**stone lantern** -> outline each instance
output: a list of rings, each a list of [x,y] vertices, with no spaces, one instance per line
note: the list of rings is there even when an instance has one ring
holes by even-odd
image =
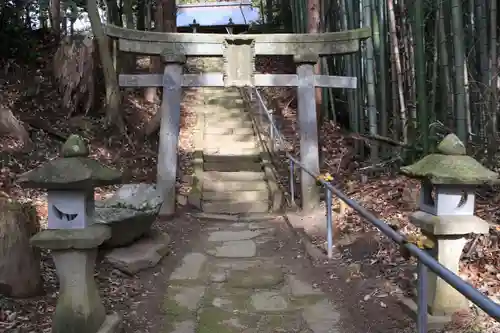
[[[438,153],[428,155],[416,163],[402,168],[401,172],[410,177],[421,179],[419,210],[411,215],[410,219],[412,223],[421,229],[422,233],[434,241],[435,246],[430,253],[445,267],[457,274],[459,270],[459,261],[464,247],[467,241],[466,236],[471,233],[480,234],[487,234],[489,230],[489,223],[474,215],[475,190],[478,185],[497,182],[498,174],[487,169],[473,158],[466,155],[466,148],[456,135],[449,133],[437,147]],[[468,303],[465,297],[429,270],[428,296],[429,304],[429,314],[436,317],[447,318],[454,312],[468,307]]]
[[[103,224],[94,223],[94,187],[119,183],[121,177],[120,173],[103,165],[88,157],[89,151],[83,140],[79,136],[71,135],[62,148],[61,157],[50,161],[39,167],[20,176],[18,182],[25,187],[48,189],[48,229],[42,231],[32,237],[31,242],[34,246],[51,250],[60,283],[60,291],[53,319],[52,333],[90,333],[119,332],[121,319],[115,314],[107,316],[94,279],[95,260],[98,246],[111,237],[111,229]]]

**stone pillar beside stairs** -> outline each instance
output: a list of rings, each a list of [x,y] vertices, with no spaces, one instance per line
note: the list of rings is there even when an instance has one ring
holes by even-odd
[[[474,159],[466,155],[465,145],[454,135],[450,133],[437,147],[437,153],[429,155],[412,165],[403,167],[401,171],[408,176],[417,178],[422,181],[419,199],[419,210],[411,215],[410,220],[414,225],[420,228],[423,234],[433,241],[434,245],[430,252],[437,261],[454,273],[458,275],[460,258],[469,234],[487,234],[489,230],[489,223],[474,215],[475,188],[477,185],[496,182],[498,178],[497,174],[485,168]],[[428,270],[428,296],[429,328],[437,328],[449,322],[453,313],[468,308],[468,301],[464,296],[435,274]],[[406,300],[406,305],[416,312],[416,303]]]

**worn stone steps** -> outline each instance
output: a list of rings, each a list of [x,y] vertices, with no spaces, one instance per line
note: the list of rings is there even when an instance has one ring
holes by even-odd
[[[204,171],[204,180],[211,180],[234,181],[251,181],[264,180],[265,176],[263,172],[255,172],[247,171],[231,172],[209,171]]]
[[[232,140],[224,141],[220,139],[216,138],[210,138],[205,137],[205,147],[207,152],[212,151],[210,152],[216,151],[224,154],[229,151],[233,152],[236,154],[240,152],[245,152],[249,151],[250,154],[259,153],[260,149],[258,145],[255,141],[236,141]]]
[[[209,191],[203,192],[202,196],[202,200],[209,201],[225,201],[229,203],[238,202],[248,202],[259,201],[268,199],[268,193],[267,188],[266,190],[254,191],[223,191],[225,192],[217,191]]]
[[[257,161],[260,159],[260,148],[249,148],[239,149],[227,147],[222,147],[212,148],[211,147],[203,149],[204,156],[206,160],[210,160],[210,156],[225,156],[228,158],[244,157],[249,158],[252,160]]]
[[[205,135],[210,134],[231,135],[249,135],[253,136],[255,135],[254,130],[253,128],[230,128],[214,127],[216,126],[208,127],[208,126],[204,128]]]
[[[207,109],[206,107],[208,106],[204,105],[205,110],[205,115],[210,117],[215,116],[221,115],[230,116],[235,116],[235,117],[243,115],[249,115],[248,112],[239,107],[235,108],[225,108],[221,107],[213,106]]]
[[[250,163],[238,161],[230,162],[229,161],[223,162],[211,161],[209,162],[205,162],[203,166],[204,170],[207,171],[233,172],[244,171],[262,172],[263,171],[261,163],[257,162],[252,162]]]
[[[225,214],[245,214],[268,213],[270,205],[270,189],[262,163],[260,143],[256,135],[251,115],[245,108],[245,104],[239,89],[213,88],[204,88],[201,92],[200,104],[196,108],[197,115],[201,115],[198,126],[200,135],[197,140],[197,151],[202,153],[198,159],[197,178],[199,182],[198,191],[193,200],[204,213]],[[223,66],[222,62],[216,62],[207,59],[200,62],[197,66],[204,69]]]
[[[226,96],[222,96],[218,97],[214,96],[209,98],[205,100],[207,104],[221,106],[225,108],[239,108],[243,109],[244,105],[244,103],[243,99],[235,97]]]
[[[245,202],[205,201],[202,201],[202,210],[207,213],[239,214],[249,214],[264,213],[269,211],[269,202],[267,199],[263,201]]]
[[[217,163],[231,163],[235,161],[236,160],[241,163],[260,163],[261,161],[261,155],[259,154],[245,155],[229,155],[211,154],[209,155],[205,154],[203,160],[204,158],[204,163],[208,163],[212,162]]]
[[[253,124],[250,119],[245,119],[231,118],[221,119],[214,118],[210,119],[206,119],[205,124],[206,127],[232,128],[234,129],[237,128],[246,128],[253,129]]]
[[[216,142],[220,143],[237,142],[251,142],[255,145],[257,146],[258,142],[254,135],[252,134],[205,134],[204,137],[205,142]]]
[[[207,119],[206,125],[213,124],[218,124],[222,122],[238,122],[237,125],[241,122],[245,123],[249,122],[251,123],[252,121],[250,115],[244,113],[240,114],[236,114],[230,113],[228,114],[220,113],[212,115],[204,117]]]
[[[259,180],[248,181],[234,180],[222,180],[204,179],[202,187],[202,193],[209,191],[216,191],[220,192],[225,191],[263,191],[268,190],[268,185],[265,179]]]

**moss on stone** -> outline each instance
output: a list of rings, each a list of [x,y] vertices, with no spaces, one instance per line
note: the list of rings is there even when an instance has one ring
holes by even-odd
[[[236,311],[240,313],[247,313],[251,307],[250,302],[250,298],[251,294],[246,290],[231,288],[226,285],[219,288],[212,288],[206,293],[204,298],[203,303],[205,307],[214,307],[219,308],[226,311]]]
[[[261,316],[259,323],[259,331],[264,332],[296,332],[305,326],[302,321],[301,312],[294,312],[296,313],[269,315]]]
[[[284,279],[284,275],[282,269],[278,267],[271,267],[267,268],[257,267],[253,267],[246,270],[235,270],[231,272],[228,279],[228,283],[229,287],[236,288],[262,289],[271,288],[276,286],[282,283]]]
[[[425,157],[419,161],[411,165],[401,168],[402,173],[410,177],[427,179],[433,184],[445,184],[478,185],[488,183],[493,183],[498,182],[498,174],[487,169],[470,156],[456,156],[436,154],[432,154]]]
[[[302,308],[311,305],[315,304],[319,301],[323,299],[325,296],[320,294],[316,295],[310,295],[299,297],[292,297],[290,300],[293,308],[297,309],[298,308]]]
[[[168,320],[173,322],[177,322],[194,318],[194,313],[186,307],[182,306],[174,299],[168,296],[163,303],[163,310],[167,316]]]
[[[498,182],[498,174],[489,170],[483,166],[473,158],[466,155],[465,145],[453,134],[448,134],[437,147],[439,154],[432,154],[425,157],[413,164],[401,168],[402,173],[410,177],[425,179],[429,180],[432,184],[467,185],[472,185],[489,184]]]
[[[438,152],[445,155],[466,155],[466,148],[462,141],[454,134],[448,134],[441,142],[437,147]]]
[[[223,322],[231,318],[231,314],[220,309],[212,307],[204,309],[200,314],[198,324],[197,333],[234,333],[239,332],[238,329],[230,327]]]
[[[64,157],[85,157],[89,155],[89,151],[88,147],[82,138],[78,135],[73,134],[69,136],[69,137],[63,145],[61,149],[61,155]]]
[[[121,173],[115,170],[103,165],[99,162],[86,157],[70,157],[66,158],[60,158],[52,160],[37,168],[19,176],[18,181],[22,186],[26,187],[52,189],[76,189],[110,185],[119,183],[121,180]]]
[[[196,333],[239,333],[249,328],[253,328],[255,329],[260,318],[256,316],[240,313],[234,313],[213,307],[209,307],[202,310],[200,313]]]

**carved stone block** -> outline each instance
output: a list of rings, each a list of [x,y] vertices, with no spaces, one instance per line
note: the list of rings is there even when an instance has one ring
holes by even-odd
[[[252,38],[239,37],[226,38],[223,44],[224,48],[224,83],[225,87],[237,87],[254,86],[255,61],[255,40]]]

